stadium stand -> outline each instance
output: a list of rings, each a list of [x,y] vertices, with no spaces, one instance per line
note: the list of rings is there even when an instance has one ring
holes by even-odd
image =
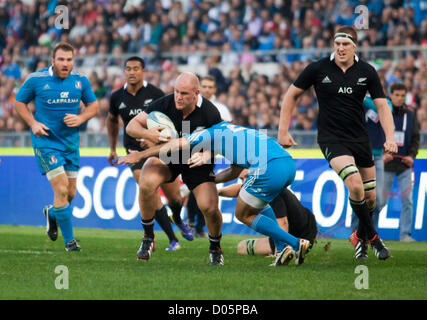
[[[369,61],[377,68],[385,89],[393,82],[403,82],[408,88],[407,104],[418,110],[423,147],[427,147],[427,0],[421,0],[344,0],[289,1],[271,0],[213,0],[209,1],[191,0],[91,0],[87,1],[31,0],[0,1],[0,146],[22,146],[30,143],[25,134],[29,129],[17,116],[13,109],[14,95],[28,74],[49,64],[49,57],[54,44],[61,40],[71,42],[76,47],[76,67],[87,75],[100,102],[100,113],[81,130],[94,134],[85,143],[99,145],[101,139],[95,134],[106,133],[105,121],[111,92],[123,85],[122,65],[126,56],[137,54],[144,58],[148,67],[146,79],[166,92],[173,91],[173,80],[181,71],[190,70],[202,75],[211,74],[216,77],[218,89],[217,99],[229,107],[237,124],[260,129],[277,130],[281,100],[288,87],[308,62],[329,54],[332,32],[337,25],[353,24],[358,15],[354,8],[361,3],[369,9],[369,29],[359,31],[359,50],[361,57]],[[312,91],[302,96],[290,127],[297,132],[316,132],[317,101]],[[68,9],[69,29],[55,27],[58,15],[54,9],[63,4]],[[302,145],[314,144],[313,134],[300,134]]]

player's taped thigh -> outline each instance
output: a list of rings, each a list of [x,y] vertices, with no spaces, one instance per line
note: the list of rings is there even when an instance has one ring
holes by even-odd
[[[351,164],[347,165],[343,168],[342,168],[338,174],[341,178],[343,181],[350,176],[356,173],[359,173],[359,171],[355,164]]]
[[[62,174],[66,174],[66,173],[63,166],[61,166],[56,168],[52,170],[51,170],[46,173],[46,176],[49,181],[54,178]]]
[[[241,200],[250,206],[256,209],[262,209],[268,204],[264,201],[254,196],[244,189],[242,188],[239,193]]]
[[[59,167],[54,169],[47,172],[46,175],[46,176],[49,181],[59,175],[64,173],[66,174],[68,178],[77,178],[78,174],[78,171],[75,171],[65,170],[63,166],[61,166]]]
[[[365,192],[374,190],[376,187],[376,179],[370,179],[372,180],[368,180],[363,182],[364,190]]]
[[[75,171],[65,170],[65,172],[68,178],[74,179],[77,178],[78,174],[78,171]]]
[[[245,246],[247,255],[255,255],[256,253],[256,246],[258,239],[249,239],[245,240]]]

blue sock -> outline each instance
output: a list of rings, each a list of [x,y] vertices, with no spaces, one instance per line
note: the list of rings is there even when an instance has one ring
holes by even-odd
[[[273,210],[270,205],[267,204],[261,212],[258,213],[265,216],[266,216],[275,221],[277,221],[276,215],[275,214]]]
[[[261,214],[258,214],[251,223],[250,228],[262,234],[266,235],[270,237],[274,240],[277,247],[277,251],[281,251],[284,247],[287,244],[291,245],[296,251],[299,245],[298,243],[298,239],[287,232],[280,228],[276,220],[273,220],[266,216]]]
[[[261,212],[258,213],[269,218],[274,221],[277,221],[277,218],[273,210],[270,205],[267,204]],[[276,251],[280,251],[282,250],[284,246],[282,241],[278,241],[277,239],[273,239],[273,240],[275,247],[279,249]]]
[[[54,217],[58,224],[61,230],[64,240],[65,244],[67,244],[70,240],[74,239],[74,237],[72,225],[72,219],[71,221],[72,213],[71,207],[68,203],[66,206],[60,207],[54,207],[49,211],[52,216]]]

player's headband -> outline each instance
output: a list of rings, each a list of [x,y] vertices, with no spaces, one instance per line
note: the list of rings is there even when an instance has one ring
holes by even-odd
[[[356,46],[356,44],[353,37],[349,34],[341,32],[342,33],[336,33],[334,37],[334,40],[341,39],[346,39],[350,41],[353,45],[355,48]]]

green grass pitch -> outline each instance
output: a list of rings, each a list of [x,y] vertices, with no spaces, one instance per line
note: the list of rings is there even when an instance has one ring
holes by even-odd
[[[82,247],[82,252],[65,252],[61,235],[55,243],[48,240],[43,227],[1,225],[0,231],[0,299],[96,299],[223,300],[348,299],[427,299],[427,263],[427,242],[406,243],[386,241],[394,256],[386,261],[378,261],[370,249],[368,261],[356,262],[353,258],[353,249],[347,239],[319,239],[302,266],[293,265],[278,267],[268,267],[273,259],[259,256],[242,256],[237,254],[236,247],[239,241],[249,236],[224,234],[222,242],[226,265],[219,267],[208,266],[208,239],[199,239],[189,242],[178,235],[183,248],[175,252],[164,251],[169,242],[163,232],[156,232],[156,250],[149,261],[136,261],[136,254],[142,235],[142,231],[88,229],[76,228],[75,233]],[[60,265],[68,267],[68,289],[57,289],[54,282],[63,274],[54,270]],[[355,283],[361,274],[355,272],[359,264],[366,266],[365,281],[368,285],[367,289],[357,289]],[[329,250],[324,249],[328,243]]]

